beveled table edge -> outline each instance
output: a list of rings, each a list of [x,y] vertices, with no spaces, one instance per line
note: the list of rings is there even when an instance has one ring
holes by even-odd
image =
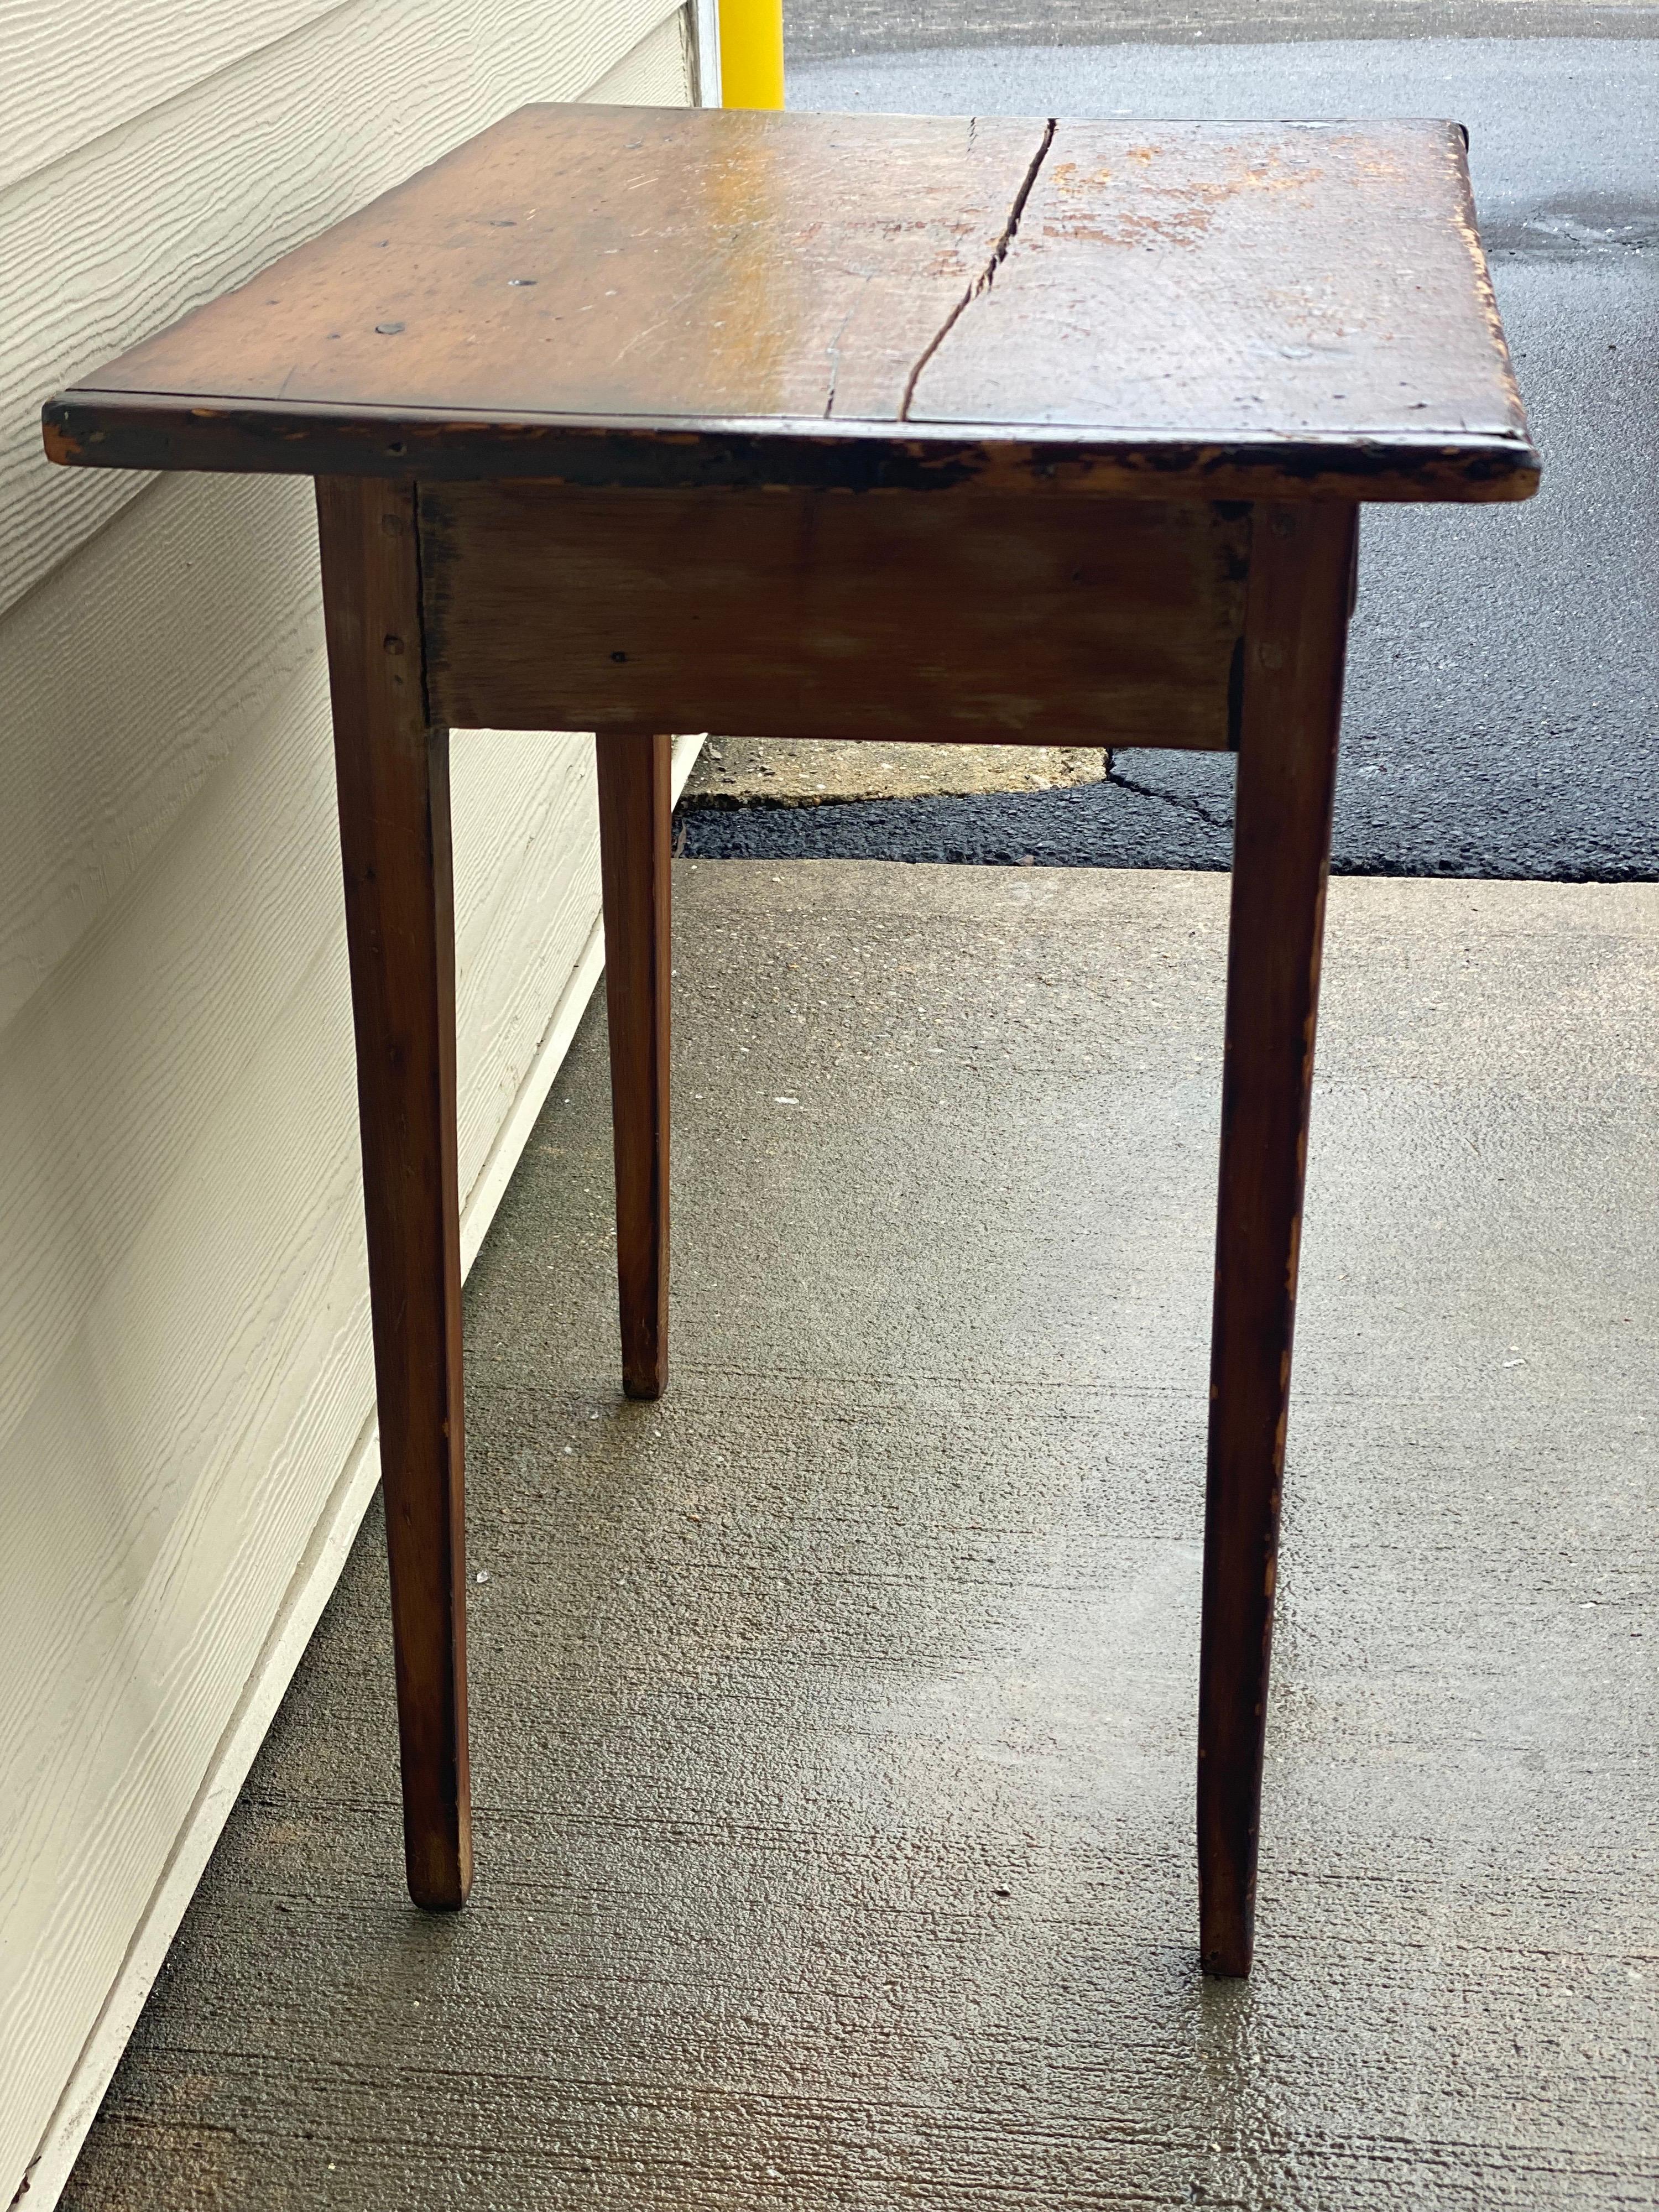
[[[522,477],[597,489],[713,488],[888,491],[1054,489],[1114,496],[1497,502],[1529,498],[1540,479],[1540,457],[1525,434],[1502,432],[1256,433],[1117,429],[776,418],[580,417],[251,401],[169,394],[132,395],[76,386],[48,400],[41,413],[46,457],[60,465],[137,470],[474,479]]]

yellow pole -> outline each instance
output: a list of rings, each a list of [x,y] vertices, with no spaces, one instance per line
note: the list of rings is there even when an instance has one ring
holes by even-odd
[[[719,0],[720,50],[722,104],[726,107],[780,109],[784,106],[783,33],[781,0]]]

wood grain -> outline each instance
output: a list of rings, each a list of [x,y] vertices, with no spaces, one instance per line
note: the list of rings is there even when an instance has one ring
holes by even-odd
[[[632,1398],[653,1401],[662,1394],[666,1376],[669,1273],[671,917],[671,737],[619,732],[599,736],[596,745],[605,941],[605,971],[611,1093],[620,1328],[624,1392]]]
[[[69,477],[46,464],[39,443],[40,398],[94,360],[173,320],[352,211],[496,116],[532,86],[577,98],[620,66],[620,90],[672,100],[660,63],[627,74],[635,48],[672,14],[662,0],[597,0],[576,12],[517,0],[353,0],[0,196],[0,611],[18,600],[143,487],[131,475]]]
[[[1268,507],[1255,515],[1243,684],[1228,964],[1200,1661],[1199,1800],[1201,1958],[1210,1972],[1243,1976],[1251,1967],[1261,1794],[1279,1530],[1333,795],[1357,537],[1354,508]]]
[[[972,420],[1089,430],[1107,421],[1154,434],[1199,430],[1293,440],[1331,436],[1372,443],[1424,433],[1525,441],[1527,428],[1479,243],[1462,131],[1455,123],[1377,122],[1305,125],[1061,121],[997,276],[954,324],[920,375],[908,418],[948,425]],[[1109,343],[1101,343],[1103,301],[1109,301]]]
[[[322,479],[318,501],[355,1032],[383,1490],[391,1571],[407,1876],[414,1901],[430,1908],[459,1909],[471,1886],[471,1844],[466,1717],[463,1395],[456,1117],[454,932],[447,729],[428,721],[414,489],[382,480]]]
[[[522,109],[259,276],[88,380],[104,391],[220,393],[337,407],[380,404],[508,415],[898,417],[914,363],[993,257],[1045,131],[1032,122],[539,106]]]
[[[1231,742],[1229,691],[1243,631],[1248,524],[1242,511],[1165,503],[980,498],[963,505],[915,495],[587,493],[520,483],[427,486],[421,511],[433,700],[457,723],[635,728],[678,723],[739,735],[1224,748]]]
[[[246,285],[94,373],[46,410],[52,456],[76,464],[544,475],[572,481],[955,485],[982,478],[1109,489],[1221,488],[1229,471],[1249,479],[1245,497],[1346,479],[1358,495],[1525,496],[1537,473],[1485,276],[1455,126],[1049,124],[720,112],[628,113],[526,108]]]

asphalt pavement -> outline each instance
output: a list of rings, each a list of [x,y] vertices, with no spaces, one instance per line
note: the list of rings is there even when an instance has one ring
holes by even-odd
[[[785,0],[786,42],[792,105],[808,106],[800,93],[800,64],[890,52],[994,46],[1102,46],[1135,40],[1165,46],[1224,42],[1249,44],[1311,40],[1659,36],[1659,6],[1603,0]]]
[[[1372,508],[1364,515],[1360,599],[1352,631],[1334,863],[1344,873],[1617,881],[1659,878],[1659,38],[1607,35],[1609,21],[1651,30],[1656,11],[1534,7],[1528,0],[1492,0],[1455,17],[1465,27],[1501,15],[1524,35],[1435,38],[1303,37],[1298,22],[1352,29],[1415,16],[1370,1],[1247,19],[1270,35],[1240,42],[1238,12],[1202,4],[1165,19],[1184,44],[1149,42],[1131,6],[1109,19],[1112,44],[1070,44],[1076,21],[1059,7],[1042,46],[985,44],[981,0],[960,0],[885,20],[879,52],[837,0],[791,16],[790,104],[831,111],[1316,118],[1411,114],[1452,116],[1466,123],[1482,234],[1546,473],[1540,495],[1517,508]],[[684,850],[708,857],[827,857],[1099,866],[1225,867],[1231,845],[1231,761],[1212,757],[1123,751],[1103,785],[1049,792],[684,813]],[[825,58],[824,47],[857,32],[860,52]],[[1536,35],[1559,19],[1603,35]],[[929,29],[951,46],[915,43]]]

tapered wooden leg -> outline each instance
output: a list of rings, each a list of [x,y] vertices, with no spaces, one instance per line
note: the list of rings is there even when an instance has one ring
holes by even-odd
[[[665,735],[600,733],[597,750],[614,1141],[620,1316],[624,1391],[632,1398],[655,1400],[665,1387],[667,1353],[671,905],[672,737]]]
[[[454,954],[447,732],[427,723],[413,486],[386,480],[319,479],[318,493],[354,1016],[380,1449],[391,1574],[408,1883],[416,1903],[432,1909],[458,1909],[471,1884],[471,1849],[465,1690],[462,1361],[456,1118]]]
[[[1210,1972],[1243,1976],[1251,1966],[1265,1720],[1316,1020],[1347,617],[1351,605],[1356,513],[1350,506],[1310,504],[1255,508],[1247,614],[1228,973],[1204,1572],[1198,1793],[1202,1962]]]

